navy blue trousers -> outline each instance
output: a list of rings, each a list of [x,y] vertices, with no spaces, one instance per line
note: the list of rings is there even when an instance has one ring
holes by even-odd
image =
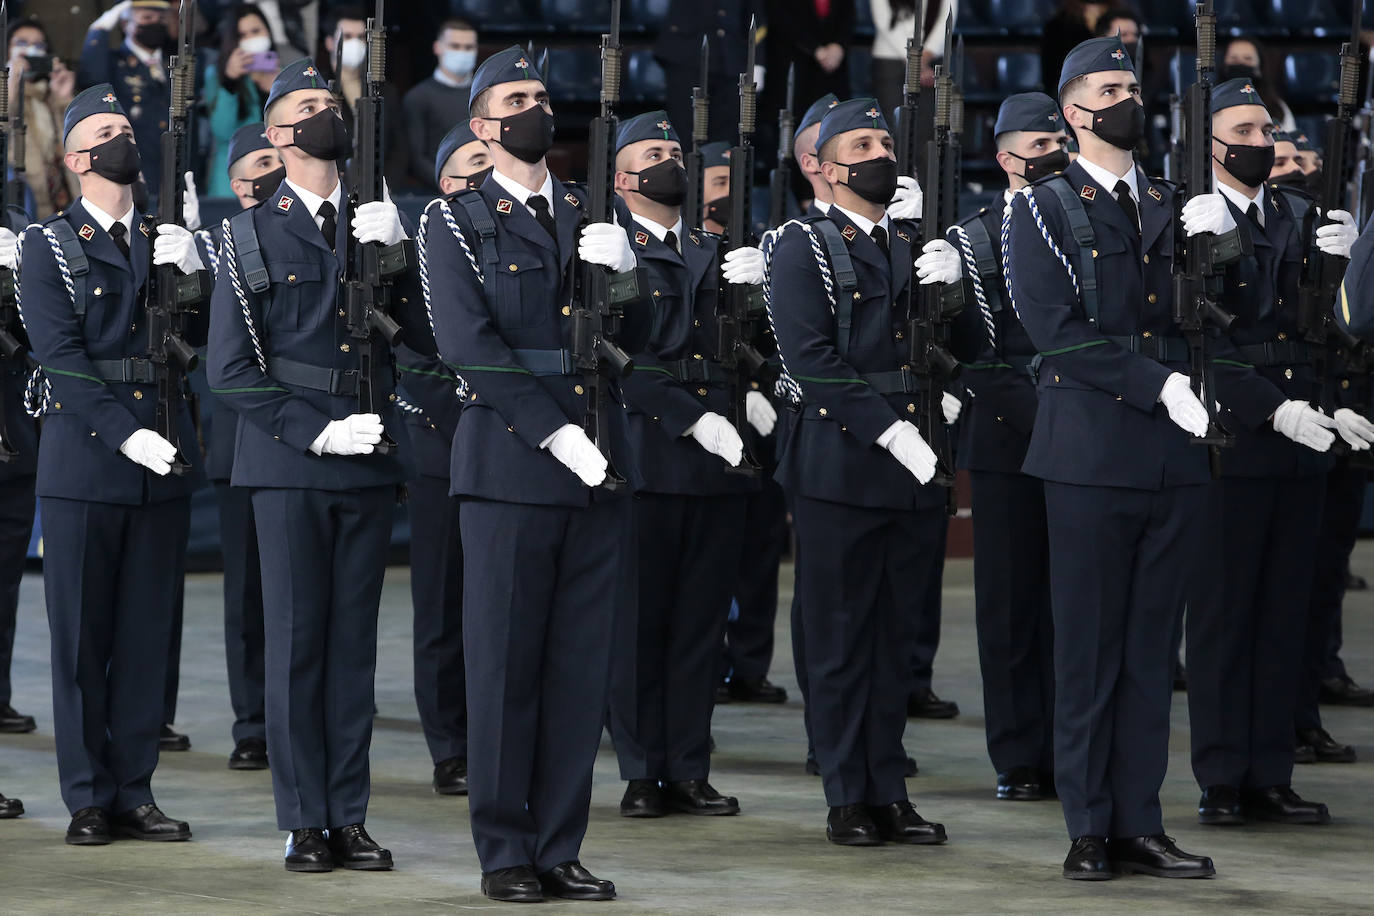
[[[220,523],[221,548],[224,568],[223,586],[225,643],[230,703],[235,717],[232,734],[236,743],[248,738],[265,739],[265,638],[261,569],[251,490],[221,481],[215,484]]]
[[[7,705],[12,699],[11,668],[20,588],[26,561],[28,544],[31,537],[35,506],[34,475],[27,475],[0,481],[0,705]]]
[[[1129,837],[1163,833],[1159,792],[1167,767],[1172,671],[1172,634],[1196,561],[1204,545],[1206,485],[1173,487],[1154,491],[1045,482],[1055,640],[1055,694],[1054,727],[1055,781],[1070,837],[1092,836]]]
[[[933,664],[938,649],[942,619],[942,590],[948,528],[948,516],[946,515],[946,525],[939,533],[940,541],[938,549],[928,557],[931,568],[920,576],[925,584],[925,593],[918,604],[919,612],[911,657],[913,676],[912,693],[921,693],[931,688],[933,680]]]
[[[605,717],[612,637],[617,613],[634,611],[631,500],[611,497],[581,509],[461,499],[460,527],[464,553],[463,632],[468,694],[470,823],[483,873],[526,864],[541,872],[577,857],[588,821],[593,766]]]
[[[45,549],[44,578],[51,642],[55,741],[62,798],[71,813],[91,805],[119,814],[153,801],[150,779],[156,766],[176,588],[181,577],[189,528],[189,499],[183,498],[137,506],[120,505],[43,497],[42,510]]]
[[[462,615],[463,599],[463,552],[459,529],[459,500],[450,496],[448,479],[422,476],[408,482],[411,531],[410,555],[413,614],[414,689],[421,726],[433,763],[467,757],[467,716]]]
[[[724,659],[725,672],[740,679],[757,680],[768,676],[774,654],[774,629],[777,615],[779,567],[788,536],[785,499],[782,488],[770,477],[766,477],[760,490],[746,495],[740,558],[733,596],[738,609],[737,619],[727,622]]]
[[[262,571],[265,630],[266,727],[278,827],[283,830],[336,827],[365,822],[370,789],[369,752],[373,718],[378,613],[396,491],[393,485],[354,490],[256,489],[252,495]]]

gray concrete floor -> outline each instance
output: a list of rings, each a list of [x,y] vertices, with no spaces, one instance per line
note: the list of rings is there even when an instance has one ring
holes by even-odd
[[[616,812],[622,788],[608,743],[597,762],[592,814],[582,859],[593,871],[617,881],[621,897],[615,904],[555,903],[580,913],[939,913],[1206,912],[1222,907],[1287,914],[1370,912],[1374,879],[1374,710],[1325,709],[1329,730],[1359,748],[1361,764],[1298,767],[1294,784],[1303,795],[1330,803],[1336,821],[1328,827],[1203,828],[1192,815],[1198,792],[1189,773],[1186,705],[1176,693],[1169,773],[1163,793],[1166,823],[1184,848],[1214,856],[1220,876],[1210,881],[1174,881],[1137,877],[1083,886],[1058,877],[1067,842],[1057,803],[1012,804],[992,800],[993,773],[986,759],[973,620],[970,561],[953,561],[946,576],[944,640],[937,663],[936,691],[960,703],[964,715],[950,722],[912,722],[906,740],[922,771],[909,785],[923,814],[946,824],[952,841],[945,847],[836,848],[826,843],[820,781],[803,773],[804,738],[783,610],[773,677],[793,694],[786,707],[725,705],[716,712],[713,784],[742,800],[741,817],[622,820]],[[189,844],[118,843],[98,848],[69,848],[61,842],[68,818],[57,792],[41,577],[24,580],[15,665],[15,704],[40,718],[36,734],[0,737],[0,791],[25,800],[27,817],[0,823],[0,913],[440,913],[497,906],[481,896],[464,799],[436,797],[412,699],[408,570],[389,571],[382,612],[370,830],[397,858],[394,873],[289,875],[280,866],[283,836],[275,830],[268,773],[228,771],[230,741],[218,575],[195,575],[188,582],[179,727],[193,738],[192,752],[164,754],[153,783],[159,803],[170,815],[190,821],[196,838]],[[1374,682],[1374,594],[1352,594],[1347,606],[1345,659],[1357,678]],[[1357,548],[1355,567],[1374,573],[1374,543]],[[791,568],[784,568],[782,607],[790,602]]]

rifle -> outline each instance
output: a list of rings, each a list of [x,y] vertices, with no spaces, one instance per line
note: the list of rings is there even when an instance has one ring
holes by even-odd
[[[701,149],[709,140],[709,105],[708,88],[709,48],[707,38],[703,36],[701,48],[700,82],[692,90],[692,147],[685,160],[688,182],[683,211],[686,227],[700,230],[703,216],[704,203],[703,199],[704,167]]]
[[[962,77],[964,52],[962,35],[958,38],[957,45],[952,45],[951,38],[954,32],[952,3],[948,16],[945,34],[945,59],[950,62],[947,75],[950,81],[950,114],[949,151],[945,159],[945,170],[942,177],[938,227],[950,227],[958,221],[958,199],[962,173],[962,148],[961,144],[964,122],[964,96],[959,82]]]
[[[0,71],[0,180],[3,191],[4,224],[8,229],[11,207],[18,201],[22,201],[23,190],[18,177],[22,172],[24,159],[24,139],[22,123],[23,82],[20,83],[20,117],[11,120],[9,109],[9,60],[7,55]],[[0,372],[8,371],[12,362],[24,360],[33,363],[24,340],[15,291],[15,271],[4,267],[0,272]],[[12,445],[8,433],[7,407],[0,403],[0,464],[12,462],[20,457],[18,450]],[[0,34],[9,35],[7,2],[0,0]],[[8,183],[5,173],[8,167],[11,149],[14,156],[16,180]]]
[[[347,332],[358,359],[357,382],[358,413],[380,414],[374,387],[378,363],[391,358],[379,348],[379,340],[389,348],[399,342],[403,332],[390,313],[395,278],[417,263],[414,239],[404,239],[388,247],[376,242],[361,244],[348,231],[341,284]],[[384,21],[384,0],[377,0],[374,15],[366,21],[365,38],[367,46],[362,91],[355,107],[353,169],[356,179],[349,193],[348,210],[355,213],[360,205],[385,199],[384,173],[385,125],[382,91],[385,82],[387,49]],[[383,455],[392,454],[398,445],[385,431],[375,451]]]
[[[920,175],[917,159],[918,137],[918,125],[921,101],[921,87],[920,83],[922,50],[919,34],[923,20],[918,18],[915,27],[918,33],[912,38],[908,39],[906,47],[906,66],[903,97],[896,120],[897,135],[894,140],[899,175]]]
[[[192,467],[178,438],[178,405],[186,401],[185,376],[199,365],[199,356],[185,338],[188,317],[198,311],[193,307],[209,299],[211,284],[207,271],[182,276],[175,265],[165,264],[152,268],[147,299],[148,353],[156,386],[155,431],[179,451],[172,463],[171,474],[182,476]],[[194,100],[195,61],[193,22],[195,0],[183,0],[179,12],[178,52],[169,61],[170,105],[167,130],[161,136],[161,173],[159,178],[158,223],[185,226],[182,204],[185,172],[190,168],[191,117]]]
[[[607,460],[606,477],[601,486],[615,493],[628,485],[611,460],[609,426],[611,410],[618,409],[612,397],[611,378],[628,376],[634,369],[633,358],[615,342],[625,303],[637,299],[644,284],[640,279],[641,268],[614,275],[605,267],[578,260],[572,313],[572,363],[582,374],[586,400],[583,430]],[[589,138],[586,222],[614,223],[614,154],[618,120],[614,109],[620,97],[622,50],[620,42],[621,0],[612,0],[610,31],[601,37],[602,77],[598,116],[590,123]]]
[[[795,64],[789,64],[785,105],[779,111],[777,164],[770,177],[770,202],[769,227],[777,227],[785,221],[791,181],[791,161],[795,130],[794,115],[795,89]]]
[[[1253,253],[1249,237],[1237,232],[1221,237],[1209,236],[1188,238],[1183,229],[1182,210],[1185,199],[1213,191],[1212,142],[1210,100],[1213,86],[1216,55],[1215,17],[1211,0],[1198,0],[1195,15],[1197,39],[1196,80],[1185,92],[1182,104],[1181,170],[1174,200],[1174,254],[1172,266],[1173,318],[1188,343],[1191,387],[1209,413],[1207,435],[1189,441],[1208,447],[1212,477],[1220,474],[1220,449],[1234,445],[1234,438],[1219,421],[1215,407],[1217,399],[1211,362],[1207,353],[1207,338],[1211,330],[1227,331],[1236,318],[1220,306],[1224,266]]]

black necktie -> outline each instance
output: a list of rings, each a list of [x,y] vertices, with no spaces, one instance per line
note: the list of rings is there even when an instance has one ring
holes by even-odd
[[[664,243],[677,253],[681,253],[676,234],[671,230],[666,233],[664,239]]]
[[[533,212],[535,218],[548,234],[551,239],[557,242],[557,232],[556,225],[547,200],[542,194],[533,194],[527,200],[527,205]]]
[[[888,237],[887,232],[882,226],[875,226],[870,234],[873,240],[883,252],[885,254],[889,254]]]
[[[1119,204],[1132,224],[1140,231],[1139,211],[1126,182],[1122,180],[1115,185],[1114,193]]]
[[[337,214],[335,206],[327,200],[320,205],[316,215],[321,219],[320,230],[331,251],[335,250],[337,226],[336,218]]]
[[[1248,217],[1256,228],[1262,231],[1263,227],[1260,220],[1260,212],[1256,203],[1251,202],[1246,212]]]
[[[126,237],[127,233],[127,228],[123,223],[117,221],[111,225],[108,231],[111,238],[118,249],[126,260],[130,260],[130,248]]]

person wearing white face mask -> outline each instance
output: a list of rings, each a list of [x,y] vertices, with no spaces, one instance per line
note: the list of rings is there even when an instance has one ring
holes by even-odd
[[[331,82],[337,79],[341,97],[340,114],[349,132],[353,136],[356,105],[363,92],[363,70],[366,64],[366,19],[370,17],[373,3],[333,7],[323,19],[320,31],[322,52],[315,57],[316,68]],[[384,171],[390,186],[395,188],[404,174],[407,160],[406,131],[397,129],[401,111],[401,99],[393,83],[389,81],[384,84],[382,93],[388,138]],[[442,126],[446,132],[453,124]]]
[[[36,19],[27,19],[11,28],[8,38],[8,55],[10,68],[9,91],[11,110],[17,112],[21,90],[24,95],[24,114],[27,127],[25,143],[27,169],[26,182],[33,196],[33,217],[41,220],[68,206],[80,194],[76,177],[63,166],[60,132],[64,110],[73,97],[76,75],[62,60],[50,56],[51,45],[45,27]],[[34,59],[51,60],[50,70],[29,67]]]
[[[408,176],[411,181],[433,191],[433,164],[441,141],[450,128],[468,117],[468,93],[476,63],[479,37],[474,25],[462,19],[448,19],[441,23],[432,49],[438,63],[432,75],[409,90],[404,99],[404,110],[409,149]]]
[[[240,127],[259,120],[263,102],[280,67],[278,53],[266,16],[255,3],[242,3],[234,5],[221,21],[218,60],[206,68],[206,98],[211,133],[214,139],[214,150],[206,195],[214,197],[235,196],[229,180],[227,156],[231,138]]]

